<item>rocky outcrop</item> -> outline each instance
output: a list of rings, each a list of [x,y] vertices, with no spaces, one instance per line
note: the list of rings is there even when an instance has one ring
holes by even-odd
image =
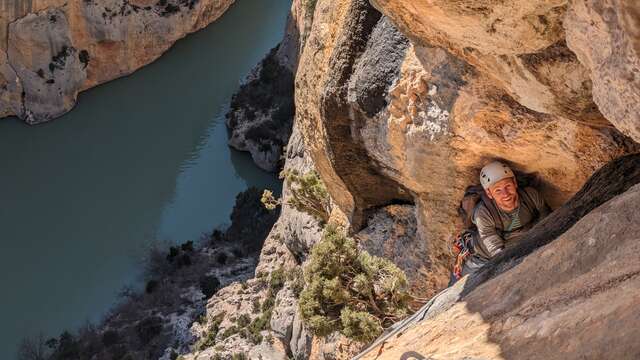
[[[424,260],[428,258],[427,245],[417,234],[416,208],[412,205],[389,205],[376,211],[368,218],[366,227],[354,235],[360,248],[373,255],[390,260],[405,272],[410,284],[416,292],[420,293],[431,284],[421,274],[427,272],[430,267],[429,263]]]
[[[493,261],[479,273],[467,278],[439,294],[419,313],[415,320],[362,355],[362,359],[396,359],[405,356],[445,359],[472,358],[499,358],[590,359],[609,358],[632,359],[640,355],[637,339],[640,319],[635,315],[638,300],[633,294],[640,289],[639,247],[638,236],[640,219],[634,210],[640,202],[640,155],[632,155],[617,160],[598,171],[572,199],[531,230],[521,245]],[[626,330],[612,332],[613,327]]]
[[[193,324],[191,331],[195,339],[191,352],[183,355],[185,359],[210,359],[217,355],[227,359],[237,353],[247,354],[253,359],[285,359],[291,357],[298,359],[307,359],[310,353],[313,337],[303,325],[298,309],[297,298],[300,290],[302,273],[301,265],[310,248],[321,238],[321,227],[316,219],[287,205],[292,190],[285,184],[283,191],[283,204],[280,217],[266,238],[255,272],[255,277],[242,284],[236,283],[219,291],[207,302],[206,322]],[[312,169],[312,163],[302,144],[299,132],[295,126],[286,153],[285,170],[294,170],[304,173]],[[248,335],[237,321],[241,317],[247,317],[254,327],[264,321],[260,328],[260,338]]]
[[[247,78],[237,93],[233,95],[227,117],[226,124],[230,131],[229,145],[238,150],[250,152],[253,160],[262,169],[273,172],[277,171],[281,164],[282,152],[290,136],[293,123],[294,110],[293,93],[293,72],[288,68],[282,65],[277,58],[277,46],[263,59]]]
[[[283,39],[248,75],[232,98],[226,124],[230,132],[229,145],[238,150],[250,152],[255,163],[264,170],[275,172],[283,166],[283,151],[291,134],[295,110],[293,97],[294,87],[294,78],[300,54],[304,46],[313,18],[313,9],[304,1],[293,1]]]
[[[586,70],[566,46],[562,25],[566,9],[566,0],[548,1],[525,1],[506,3],[499,1],[472,1],[468,2],[430,1],[411,6],[402,1],[373,0],[374,6],[393,19],[403,32],[412,38],[418,46],[440,46],[466,61],[491,78],[493,82],[521,104],[537,112],[562,116],[571,119],[596,123],[606,123],[593,103],[591,96],[591,84]]]
[[[630,0],[624,1],[570,1],[563,24],[566,31],[567,44],[588,71],[593,84],[593,99],[602,113],[625,134],[640,142],[640,122],[638,118],[640,99],[640,21],[640,13],[637,2]]]
[[[200,29],[220,17],[234,0],[171,0],[149,1],[142,0],[66,1],[49,0],[45,1],[21,0],[10,6],[4,2],[0,22],[0,107],[0,116],[16,115],[31,124],[47,121],[64,114],[74,106],[78,92],[116,78],[126,75],[155,60],[176,41],[189,33]]]
[[[494,84],[528,109],[598,126],[606,126],[608,120],[624,133],[638,141],[638,120],[633,117],[634,101],[639,91],[634,75],[638,70],[638,55],[633,43],[637,40],[638,6],[632,1],[523,1],[512,2],[492,1],[477,1],[455,2],[435,0],[416,4],[410,1],[371,0],[375,7],[391,18],[398,27],[418,45],[439,46],[466,61],[491,79]]]

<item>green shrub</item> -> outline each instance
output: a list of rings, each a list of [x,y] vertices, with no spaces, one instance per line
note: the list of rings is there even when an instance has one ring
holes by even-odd
[[[243,353],[234,353],[232,356],[231,360],[248,360],[248,357]]]
[[[278,206],[281,204],[281,200],[276,198],[271,190],[265,189],[261,197],[261,202],[264,206],[265,208],[269,210],[273,210]]]
[[[295,169],[291,171],[284,171],[281,175],[288,184],[292,194],[288,201],[288,205],[293,207],[300,211],[306,212],[314,217],[322,223],[327,223],[330,212],[330,198],[327,190],[324,184],[320,178],[317,172],[313,171],[308,172],[301,176]]]
[[[259,298],[254,298],[252,301],[252,312],[255,313],[259,312],[261,308],[261,306]]]
[[[224,330],[226,331],[224,331],[221,335],[221,336],[223,340],[233,335],[237,334],[240,330],[237,326],[233,325]]]
[[[285,273],[283,268],[279,267],[278,269],[274,270],[271,274],[269,282],[270,291],[275,294],[280,290],[281,290],[284,285],[286,279],[285,278]]]
[[[195,345],[198,350],[203,350],[207,348],[211,347],[215,345],[216,337],[219,331],[220,325],[224,319],[226,312],[221,312],[212,318],[212,323],[205,337],[203,338]]]
[[[292,290],[295,296],[298,298],[304,287],[304,280],[303,271],[301,267],[296,267],[287,273],[287,281],[289,281]]]
[[[236,321],[236,323],[239,328],[243,328],[247,326],[251,321],[250,317],[246,314],[241,314]]]
[[[348,337],[358,341],[371,341],[381,334],[384,328],[407,315],[410,297],[407,291],[407,282],[405,274],[388,260],[373,256],[358,249],[354,240],[344,235],[342,231],[332,226],[327,226],[320,242],[312,249],[308,264],[304,267],[304,277],[306,286],[300,295],[299,307],[304,321],[316,335],[325,336],[334,331],[338,330]]]
[[[262,304],[262,311],[263,313],[273,309],[273,308],[275,305],[275,296],[270,293],[272,292],[268,292],[267,297]]]
[[[313,171],[308,172],[302,175],[296,170],[290,170],[280,172],[280,178],[284,178],[292,194],[286,203],[299,211],[308,213],[322,223],[327,223],[330,212],[330,199],[329,194],[324,184],[320,178],[317,172]],[[270,190],[264,190],[261,201],[265,208],[272,210],[281,204],[282,200],[275,198]]]
[[[262,339],[261,331],[266,330],[270,327],[270,320],[272,313],[270,310],[269,312],[261,314],[262,315],[254,319],[248,328],[247,328],[251,335],[251,340],[256,344],[260,343]]]

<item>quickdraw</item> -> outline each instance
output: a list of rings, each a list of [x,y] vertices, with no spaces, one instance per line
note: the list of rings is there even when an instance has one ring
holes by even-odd
[[[456,237],[453,244],[453,252],[456,257],[456,261],[453,269],[453,273],[456,279],[460,279],[462,275],[462,270],[465,263],[468,257],[474,254],[472,242],[473,240],[473,234],[469,231],[464,231]]]

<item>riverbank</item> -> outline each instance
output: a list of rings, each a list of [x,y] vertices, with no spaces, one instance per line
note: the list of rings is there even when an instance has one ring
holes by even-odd
[[[260,203],[262,191],[256,188],[251,188],[238,194],[234,208],[230,217],[231,225],[225,230],[216,229],[202,236],[198,242],[190,241],[167,248],[156,248],[151,250],[145,264],[144,289],[137,291],[128,289],[122,292],[118,305],[111,309],[102,322],[94,325],[88,324],[75,331],[66,331],[58,336],[47,339],[43,337],[33,337],[24,339],[19,349],[19,360],[34,360],[28,354],[41,353],[43,359],[55,360],[72,359],[156,359],[173,360],[181,353],[188,352],[196,337],[189,331],[193,322],[204,315],[206,301],[220,288],[234,282],[245,281],[254,275],[257,258],[266,237],[279,215],[279,211],[268,211]]]

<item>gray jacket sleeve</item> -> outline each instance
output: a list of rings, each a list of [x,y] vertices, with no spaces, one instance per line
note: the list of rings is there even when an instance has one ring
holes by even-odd
[[[523,190],[526,191],[529,196],[533,201],[540,215],[538,220],[545,218],[550,212],[550,208],[546,203],[542,195],[535,188],[531,187],[527,187]]]
[[[485,206],[481,204],[475,209],[473,219],[478,229],[480,241],[481,241],[484,248],[492,258],[493,257],[500,253],[504,248],[505,244],[503,238],[497,233],[494,221],[489,211]]]

